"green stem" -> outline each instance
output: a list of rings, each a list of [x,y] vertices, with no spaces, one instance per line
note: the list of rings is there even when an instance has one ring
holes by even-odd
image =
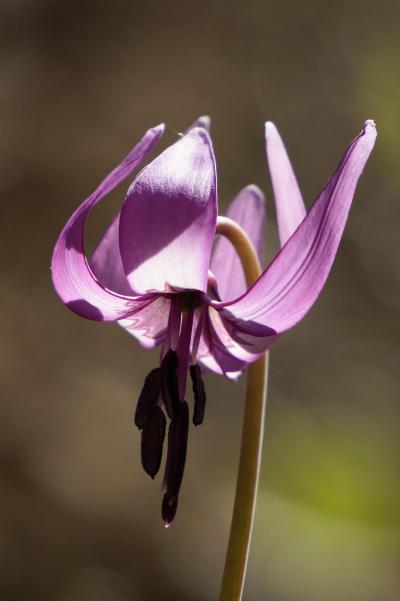
[[[221,588],[219,601],[240,601],[242,595],[246,570],[253,524],[259,477],[262,447],[268,371],[268,353],[257,361],[249,366],[247,373],[246,395],[237,483],[230,533]],[[241,260],[245,273],[248,287],[262,274],[257,255],[251,242],[246,233],[234,222],[226,218],[218,218],[217,232],[227,237],[235,247]]]

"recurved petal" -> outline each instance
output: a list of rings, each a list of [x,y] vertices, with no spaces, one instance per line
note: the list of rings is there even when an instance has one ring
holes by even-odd
[[[101,285],[108,289],[123,295],[133,295],[133,292],[127,280],[123,267],[120,253],[119,242],[119,224],[120,214],[118,213],[106,231],[95,250],[90,261],[90,267],[93,273]]]
[[[374,145],[376,137],[376,130],[373,121],[367,121],[361,132],[350,145],[343,159],[301,224],[269,266],[247,293],[233,303],[224,303],[230,312],[241,319],[267,325],[280,333],[293,326],[304,317],[316,300],[327,278],[336,254],[354,195],[356,185]]]
[[[265,125],[266,149],[268,162],[272,183],[276,208],[279,235],[281,246],[283,246],[305,217],[306,211],[299,187],[283,142],[275,126],[272,122],[267,122]]]
[[[201,323],[201,334],[199,339],[195,345],[195,354],[192,360],[199,364],[208,371],[212,371],[229,379],[236,380],[245,368],[247,364],[230,355],[218,339],[213,342],[212,332],[209,321],[208,312],[208,307],[203,313],[203,317]]]
[[[154,295],[148,299],[141,301],[136,310],[131,311],[127,317],[118,321],[118,324],[122,326],[125,330],[136,338],[142,346],[149,349],[153,348],[163,341],[167,329],[170,304],[170,300],[164,296]]]
[[[242,362],[251,363],[258,359],[260,355],[270,348],[276,336],[276,332],[271,328],[265,325],[248,320],[246,321],[239,318],[225,309],[218,311],[210,307],[208,313],[209,332],[211,337],[212,347],[216,348],[223,347],[228,354]]]
[[[92,207],[100,201],[113,189],[127,177],[147,155],[162,135],[164,127],[160,125],[147,131],[140,141],[120,164],[106,177],[93,194],[88,197],[70,218],[62,231],[54,249],[52,261],[52,275],[54,287],[64,303],[75,312],[87,318],[98,320],[116,320],[122,317],[130,310],[130,298],[115,293],[102,286],[94,275],[88,264],[84,249],[84,229],[86,218]]]
[[[265,197],[262,191],[255,185],[249,185],[240,191],[231,203],[227,212],[227,216],[238,224],[246,231],[256,250],[261,264],[263,264],[264,258],[265,208]],[[211,260],[211,269],[217,280],[220,297],[223,301],[236,299],[246,291],[247,287],[241,262],[233,246],[226,238],[221,236],[216,243]]]
[[[210,307],[204,323],[197,356],[198,361],[207,369],[223,375],[229,379],[236,379],[249,364],[257,360],[271,346],[275,339],[275,333],[271,328],[255,323],[242,321],[225,310],[218,311]]]
[[[133,293],[125,274],[122,263],[119,244],[119,225],[120,213],[118,213],[106,231],[95,250],[90,261],[90,266],[96,277],[102,285],[110,290],[123,294],[131,295]],[[209,116],[200,116],[188,129],[188,131],[196,127],[203,127],[209,131],[211,121]]]
[[[154,291],[164,292],[172,289],[195,289],[206,291],[210,253],[216,225],[217,210],[215,162],[211,141],[207,131],[202,127],[196,127],[189,131],[160,155],[140,173],[129,189],[120,217],[120,244],[123,266],[132,289],[139,293]]]

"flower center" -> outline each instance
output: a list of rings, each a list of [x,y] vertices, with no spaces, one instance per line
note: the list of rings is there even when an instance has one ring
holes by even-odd
[[[180,303],[182,312],[187,312],[196,309],[202,305],[202,300],[200,295],[196,292],[186,292],[179,294]]]

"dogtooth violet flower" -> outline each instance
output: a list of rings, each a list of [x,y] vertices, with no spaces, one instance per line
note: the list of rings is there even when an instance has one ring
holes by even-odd
[[[144,470],[153,478],[159,470],[166,427],[166,413],[170,421],[162,509],[163,522],[168,526],[175,516],[185,463],[188,433],[189,413],[186,397],[187,373],[191,378],[194,398],[193,423],[197,425],[203,422],[206,398],[201,369],[211,370],[232,379],[266,352],[277,337],[300,321],[315,302],[328,276],[340,241],[358,180],[375,142],[376,132],[374,122],[367,121],[359,135],[351,143],[339,165],[307,213],[293,170],[279,134],[273,123],[266,123],[266,151],[275,200],[281,249],[256,282],[247,290],[242,267],[233,247],[225,238],[219,238],[213,248],[217,222],[217,173],[212,143],[204,119],[199,119],[189,130],[140,171],[130,186],[121,210],[112,221],[90,259],[85,255],[84,240],[85,221],[90,210],[145,160],[163,134],[163,124],[148,130],[134,148],[70,217],[56,243],[52,260],[52,276],[55,289],[65,304],[78,315],[97,321],[117,321],[147,349],[161,344],[160,364],[147,375],[137,405],[134,422],[141,431],[141,456]],[[245,230],[262,261],[264,232],[264,196],[260,189],[252,185],[243,189],[230,205],[227,215]]]

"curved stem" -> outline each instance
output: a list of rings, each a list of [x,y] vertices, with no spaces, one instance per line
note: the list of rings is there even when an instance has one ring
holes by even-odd
[[[233,245],[241,261],[244,271],[247,285],[250,286],[258,279],[262,272],[259,260],[255,249],[249,237],[242,227],[234,221],[226,217],[219,216],[217,222],[216,233],[225,236]]]
[[[247,375],[246,394],[238,475],[232,520],[219,601],[240,601],[242,594],[246,570],[253,524],[260,469],[264,422],[268,367],[268,353],[249,366]],[[228,218],[219,217],[217,223],[217,233],[226,236],[234,246],[239,256],[243,266],[248,287],[261,275],[261,269],[256,252],[248,236],[240,226]]]

